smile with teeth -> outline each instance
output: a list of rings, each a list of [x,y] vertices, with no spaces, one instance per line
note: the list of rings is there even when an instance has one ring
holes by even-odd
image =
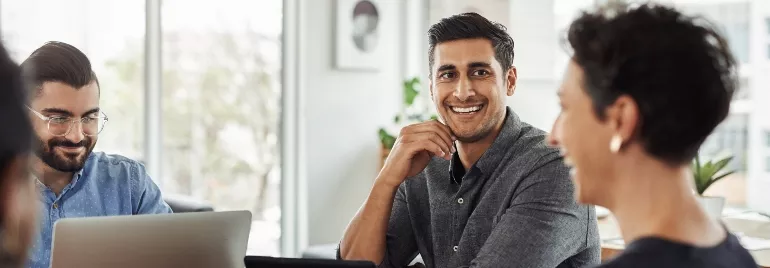
[[[577,171],[574,165],[574,163],[570,158],[565,156],[563,160],[565,165],[569,168],[569,173],[571,177],[575,177]]]
[[[478,106],[464,107],[451,107],[451,110],[456,113],[464,113],[466,114],[476,112],[480,110],[484,106],[482,105],[476,105]]]

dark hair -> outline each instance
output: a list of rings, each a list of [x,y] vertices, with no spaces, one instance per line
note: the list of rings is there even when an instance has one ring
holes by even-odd
[[[24,79],[28,86],[36,90],[36,95],[44,82],[60,82],[78,89],[96,81],[98,87],[98,80],[86,55],[75,47],[66,43],[55,41],[50,41],[34,51],[21,65]]]
[[[15,179],[29,179],[27,178],[10,178],[6,176],[10,165],[19,157],[26,155],[29,151],[31,147],[33,134],[32,127],[27,110],[25,106],[26,98],[26,91],[22,85],[21,70],[17,64],[10,58],[4,46],[0,43],[0,90],[3,96],[0,100],[0,128],[0,188],[9,184],[4,180]],[[0,226],[2,226],[4,211],[0,211]],[[7,189],[0,189],[1,194]],[[0,210],[4,207],[0,205]]]
[[[434,63],[434,53],[436,45],[445,42],[456,40],[465,39],[484,38],[490,40],[495,51],[495,57],[505,71],[513,67],[514,51],[514,42],[510,35],[508,34],[504,25],[490,21],[484,17],[476,13],[471,12],[452,16],[441,20],[437,23],[431,26],[428,31],[429,47],[429,73],[432,74],[432,70]]]
[[[585,12],[571,24],[566,38],[573,51],[573,59],[584,71],[584,88],[592,100],[595,112],[600,119],[605,119],[605,108],[622,95],[630,96],[637,104],[640,115],[640,121],[635,134],[648,153],[671,164],[679,165],[687,163],[693,159],[702,143],[719,123],[727,117],[732,96],[737,86],[736,62],[724,38],[703,18],[684,15],[673,8],[655,4],[646,4],[631,8],[624,4],[613,4],[600,7],[596,12]]]

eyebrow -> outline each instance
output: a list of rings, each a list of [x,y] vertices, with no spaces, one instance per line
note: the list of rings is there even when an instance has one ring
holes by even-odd
[[[63,109],[57,108],[46,108],[41,110],[41,112],[46,113],[60,114],[68,116],[73,116],[73,113],[69,111]],[[95,113],[97,113],[101,110],[100,109],[99,107],[91,109],[84,113],[84,115],[89,115]]]
[[[441,65],[437,70],[437,72],[440,72],[450,70],[456,69],[455,65],[449,64],[443,64],[445,65]]]
[[[490,68],[492,64],[485,62],[472,62],[468,64],[469,69],[470,68]],[[456,66],[452,64],[445,64],[440,66],[437,70],[437,72],[439,72],[456,69]]]
[[[491,64],[484,62],[472,62],[468,64],[469,69],[470,68],[490,68],[491,66]]]

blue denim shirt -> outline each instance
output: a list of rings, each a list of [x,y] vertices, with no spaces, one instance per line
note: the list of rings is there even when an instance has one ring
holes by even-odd
[[[41,268],[48,268],[51,256],[53,227],[56,221],[63,218],[147,214],[172,213],[171,209],[163,200],[160,190],[146,172],[144,166],[136,161],[117,155],[111,155],[100,152],[93,152],[88,158],[83,169],[74,175],[72,180],[62,191],[58,197],[46,186],[38,181],[37,186],[40,194],[41,210],[38,235],[30,254],[28,267]]]

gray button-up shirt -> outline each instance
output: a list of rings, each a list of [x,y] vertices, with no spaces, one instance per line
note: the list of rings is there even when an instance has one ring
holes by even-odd
[[[501,132],[490,147],[470,169],[465,172],[456,154],[451,162],[435,157],[421,174],[402,182],[396,194],[388,227],[386,255],[380,267],[404,267],[419,253],[427,267],[542,267],[553,268],[593,266],[600,263],[600,244],[594,208],[577,204],[573,196],[574,187],[558,151],[545,145],[545,132],[522,122],[509,108]]]

